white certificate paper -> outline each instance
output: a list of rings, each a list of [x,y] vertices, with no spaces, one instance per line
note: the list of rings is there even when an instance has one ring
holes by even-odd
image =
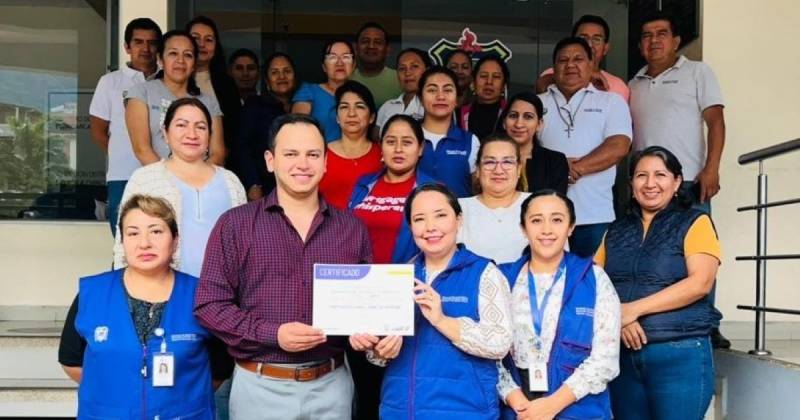
[[[326,335],[350,335],[358,333],[365,333],[380,336],[394,335],[409,336],[414,335],[414,272],[413,265],[405,264],[364,264],[350,265],[328,264],[314,264],[312,325],[316,328],[323,330]]]

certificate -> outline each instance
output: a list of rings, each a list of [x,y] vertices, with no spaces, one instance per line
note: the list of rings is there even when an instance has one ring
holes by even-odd
[[[394,335],[410,336],[414,334],[414,272],[413,265],[403,264],[350,265],[314,264],[312,325],[322,330],[327,335],[350,335],[358,333],[365,333],[379,336]]]

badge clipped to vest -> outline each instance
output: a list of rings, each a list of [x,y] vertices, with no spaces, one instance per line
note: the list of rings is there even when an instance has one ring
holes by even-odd
[[[529,378],[529,392],[548,392],[547,362],[530,362],[528,370]]]
[[[174,355],[171,353],[167,352],[166,339],[164,329],[159,327],[155,329],[154,333],[156,336],[161,338],[160,351],[153,355],[153,364],[152,369],[153,387],[170,387],[174,385],[174,368],[175,370]]]

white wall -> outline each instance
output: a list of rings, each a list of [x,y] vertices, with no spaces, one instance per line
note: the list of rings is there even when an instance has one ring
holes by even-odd
[[[106,271],[111,267],[113,243],[108,223],[102,222],[76,222],[2,221],[0,225],[0,267],[3,267],[0,279],[0,306],[22,305],[45,306],[69,306],[77,290],[77,281],[79,277]]]
[[[726,103],[727,138],[721,171],[722,190],[713,202],[713,215],[723,245],[724,259],[719,275],[717,301],[727,320],[753,320],[753,312],[735,310],[736,304],[753,304],[755,289],[755,263],[734,261],[735,255],[751,255],[755,253],[755,212],[736,213],[736,207],[755,203],[757,164],[738,166],[737,159],[740,154],[777,143],[800,137],[800,105],[800,55],[797,51],[797,17],[800,10],[800,4],[792,0],[771,0],[767,3],[747,0],[704,0],[703,5],[703,59],[716,71]],[[800,269],[800,260],[768,262],[767,305],[800,309],[800,282],[796,274]],[[800,205],[769,210],[768,253],[800,253]],[[800,197],[800,152],[767,161],[766,166],[770,181],[769,196],[771,201]],[[767,319],[800,321],[799,317],[768,315]]]
[[[168,26],[168,2],[164,0],[119,0],[119,34],[118,38],[120,43],[119,48],[119,67],[124,66],[128,59],[124,49],[124,33],[125,27],[130,20],[140,17],[147,17],[153,20],[157,23],[164,33],[170,29]]]

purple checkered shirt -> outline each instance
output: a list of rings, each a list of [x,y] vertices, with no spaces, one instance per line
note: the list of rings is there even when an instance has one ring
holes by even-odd
[[[312,222],[305,243],[286,216],[274,191],[265,198],[230,210],[219,218],[209,238],[195,301],[195,313],[200,323],[226,343],[234,359],[276,363],[298,363],[325,360],[343,352],[347,337],[328,337],[327,342],[310,350],[294,353],[284,351],[278,345],[277,332],[280,325],[295,321],[310,325],[312,321],[313,264],[318,263],[351,264],[372,262],[372,253],[367,231],[362,222],[348,213],[328,206],[320,197],[320,207]]]

